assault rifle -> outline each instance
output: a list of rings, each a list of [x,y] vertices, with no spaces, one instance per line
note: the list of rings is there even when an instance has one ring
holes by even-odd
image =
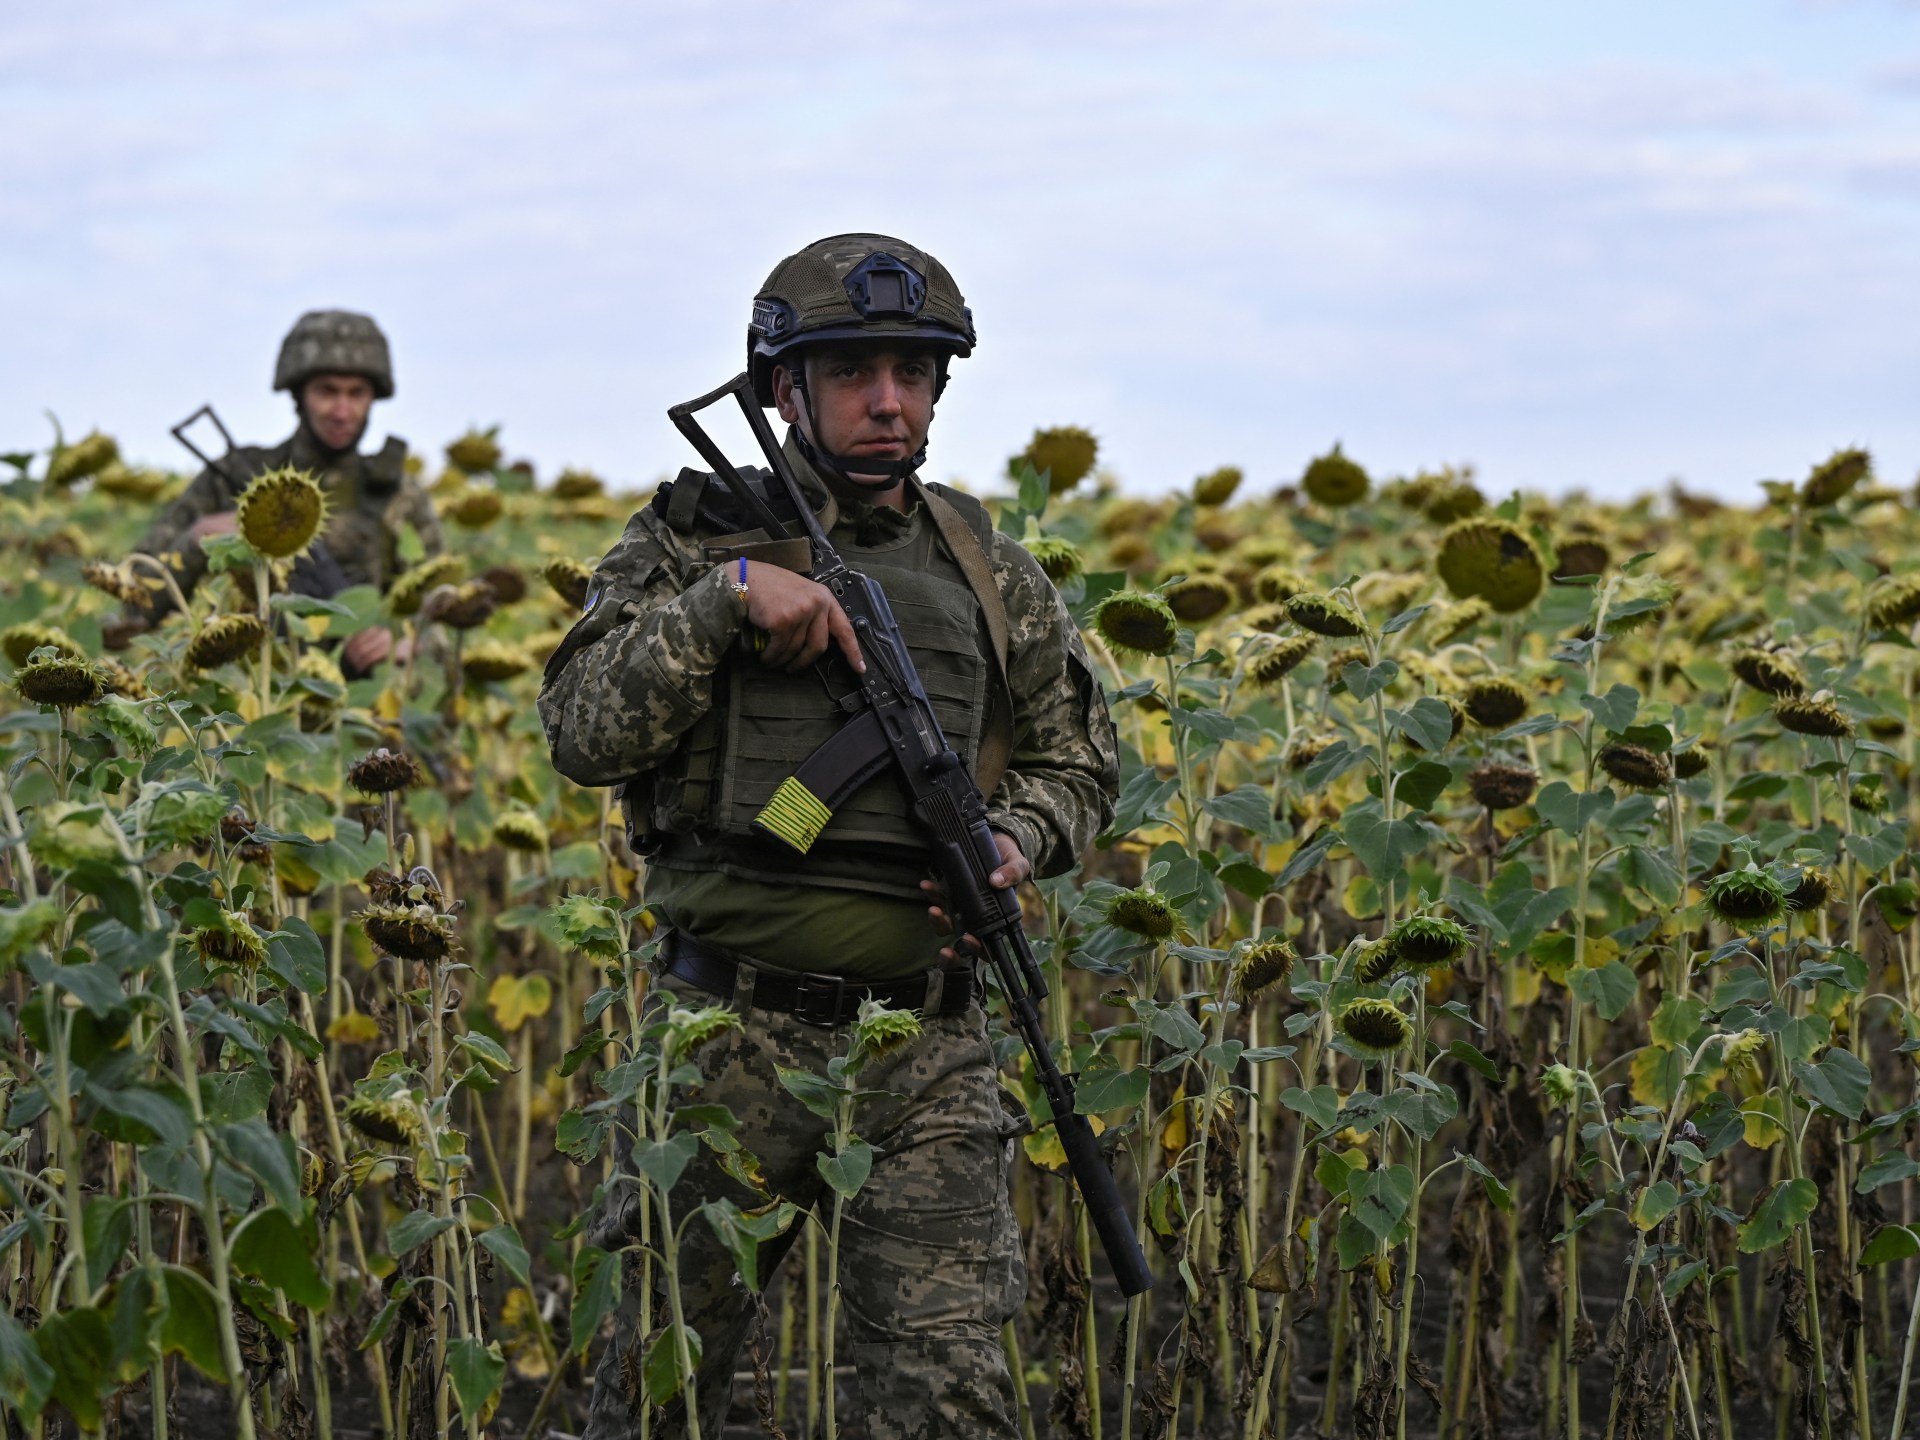
[[[773,540],[795,538],[702,428],[695,414],[730,396],[735,399],[811,544],[810,578],[831,590],[850,623],[867,663],[850,720],[784,782],[754,822],[756,829],[801,853],[807,852],[839,804],[890,767],[899,778],[931,851],[959,929],[975,937],[993,967],[1010,1013],[1034,1062],[1070,1169],[1124,1295],[1134,1296],[1153,1283],[1117,1187],[1086,1117],[1076,1113],[1073,1085],[1054,1060],[1038,1004],[1049,992],[1022,926],[1021,910],[1013,888],[994,888],[989,877],[1003,863],[987,822],[987,802],[962,758],[948,744],[884,592],[873,580],[849,568],[835,551],[802,491],[744,373],[710,393],[669,409],[669,418]]]

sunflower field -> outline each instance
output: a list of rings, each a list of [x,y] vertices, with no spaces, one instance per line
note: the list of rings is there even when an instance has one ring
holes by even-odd
[[[1920,775],[1920,523],[1852,449],[1732,506],[1676,490],[1628,504],[1483,494],[1464,468],[1378,482],[1337,447],[1281,481],[1218,468],[1158,500],[1118,494],[1085,430],[1038,431],[993,490],[1000,520],[1054,576],[1107,683],[1125,771],[1117,818],[1077,872],[1025,894],[1057,1052],[1112,1159],[1158,1281],[1122,1302],[1089,1231],[1019,1044],[999,1045],[1010,1103],[1031,1115],[1015,1183],[1031,1274],[1027,1306],[1004,1333],[1029,1437],[1860,1437],[1910,1436],[1920,1260]],[[600,1340],[623,1293],[668,1273],[686,1225],[710,1225],[731,1247],[762,1319],[739,1371],[729,1436],[864,1436],[836,1333],[839,1211],[675,1205],[674,1181],[702,1145],[749,1181],[756,1169],[716,1107],[685,1103],[689,1055],[729,1027],[728,1012],[648,1005],[652,920],[608,797],[556,777],[531,702],[596,563],[640,502],[577,470],[543,483],[485,432],[462,436],[431,483],[451,553],[414,562],[388,593],[294,594],[287,569],[323,516],[306,476],[265,476],[187,605],[119,652],[102,635],[125,601],[171,585],[162,561],[131,553],[152,509],[185,479],[125,465],[104,435],[5,457],[0,515],[0,1423],[7,1436],[546,1436],[578,1433]],[[789,1088],[839,1122],[821,1170],[840,1197],[864,1184],[854,1086],[863,1059],[911,1036],[910,1015],[866,1016],[829,1073]],[[587,1243],[587,1223],[622,1132],[639,1157],[646,1228],[626,1256]],[[665,1285],[633,1395],[661,1407],[686,1387],[700,1347]],[[375,624],[407,642],[369,679],[343,677],[338,641]],[[759,1274],[755,1243],[795,1225],[805,1237],[780,1275]]]

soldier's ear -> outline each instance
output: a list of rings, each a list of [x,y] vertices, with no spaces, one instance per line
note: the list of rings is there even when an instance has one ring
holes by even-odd
[[[792,373],[787,363],[775,364],[772,374],[772,388],[777,412],[783,421],[791,425],[801,423],[802,409],[793,382]]]

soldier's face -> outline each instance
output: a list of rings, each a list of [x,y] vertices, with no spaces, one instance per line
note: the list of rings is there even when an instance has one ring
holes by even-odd
[[[815,445],[831,453],[854,459],[865,456],[888,462],[906,459],[918,451],[925,441],[932,418],[938,365],[932,352],[865,346],[828,350],[806,358],[807,385],[813,397],[812,418],[820,433],[807,435]],[[774,371],[774,395],[781,418],[809,431],[809,421],[788,369],[783,365]]]
[[[322,445],[333,450],[348,450],[356,447],[367,425],[371,407],[375,397],[372,383],[361,375],[322,374],[309,381],[303,390],[303,413],[308,426]]]

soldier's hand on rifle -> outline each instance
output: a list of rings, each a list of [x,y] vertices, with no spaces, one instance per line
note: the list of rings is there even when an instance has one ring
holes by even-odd
[[[233,534],[237,527],[237,515],[235,511],[227,510],[204,515],[194,522],[187,533],[188,538],[197,541],[213,536]]]
[[[993,836],[1003,863],[989,875],[989,882],[997,888],[1016,887],[1030,876],[1032,868],[1014,839],[1002,832],[994,831]],[[950,935],[954,928],[953,918],[939,905],[931,905],[928,912],[937,932]],[[971,934],[962,937],[961,946],[944,947],[941,952],[942,958],[951,961],[960,960],[959,949],[963,947],[970,953],[978,951],[977,942]],[[934,880],[923,880],[920,887],[931,896],[944,899],[943,888]]]
[[[819,583],[769,563],[749,561],[747,565],[747,620],[768,636],[761,658],[766,663],[794,673],[806,669],[822,656],[830,644],[837,645],[856,672],[865,672],[865,663],[849,621],[831,592]]]
[[[374,626],[361,629],[346,639],[341,650],[342,667],[351,675],[364,675],[392,656],[395,647],[392,633],[384,627]]]

